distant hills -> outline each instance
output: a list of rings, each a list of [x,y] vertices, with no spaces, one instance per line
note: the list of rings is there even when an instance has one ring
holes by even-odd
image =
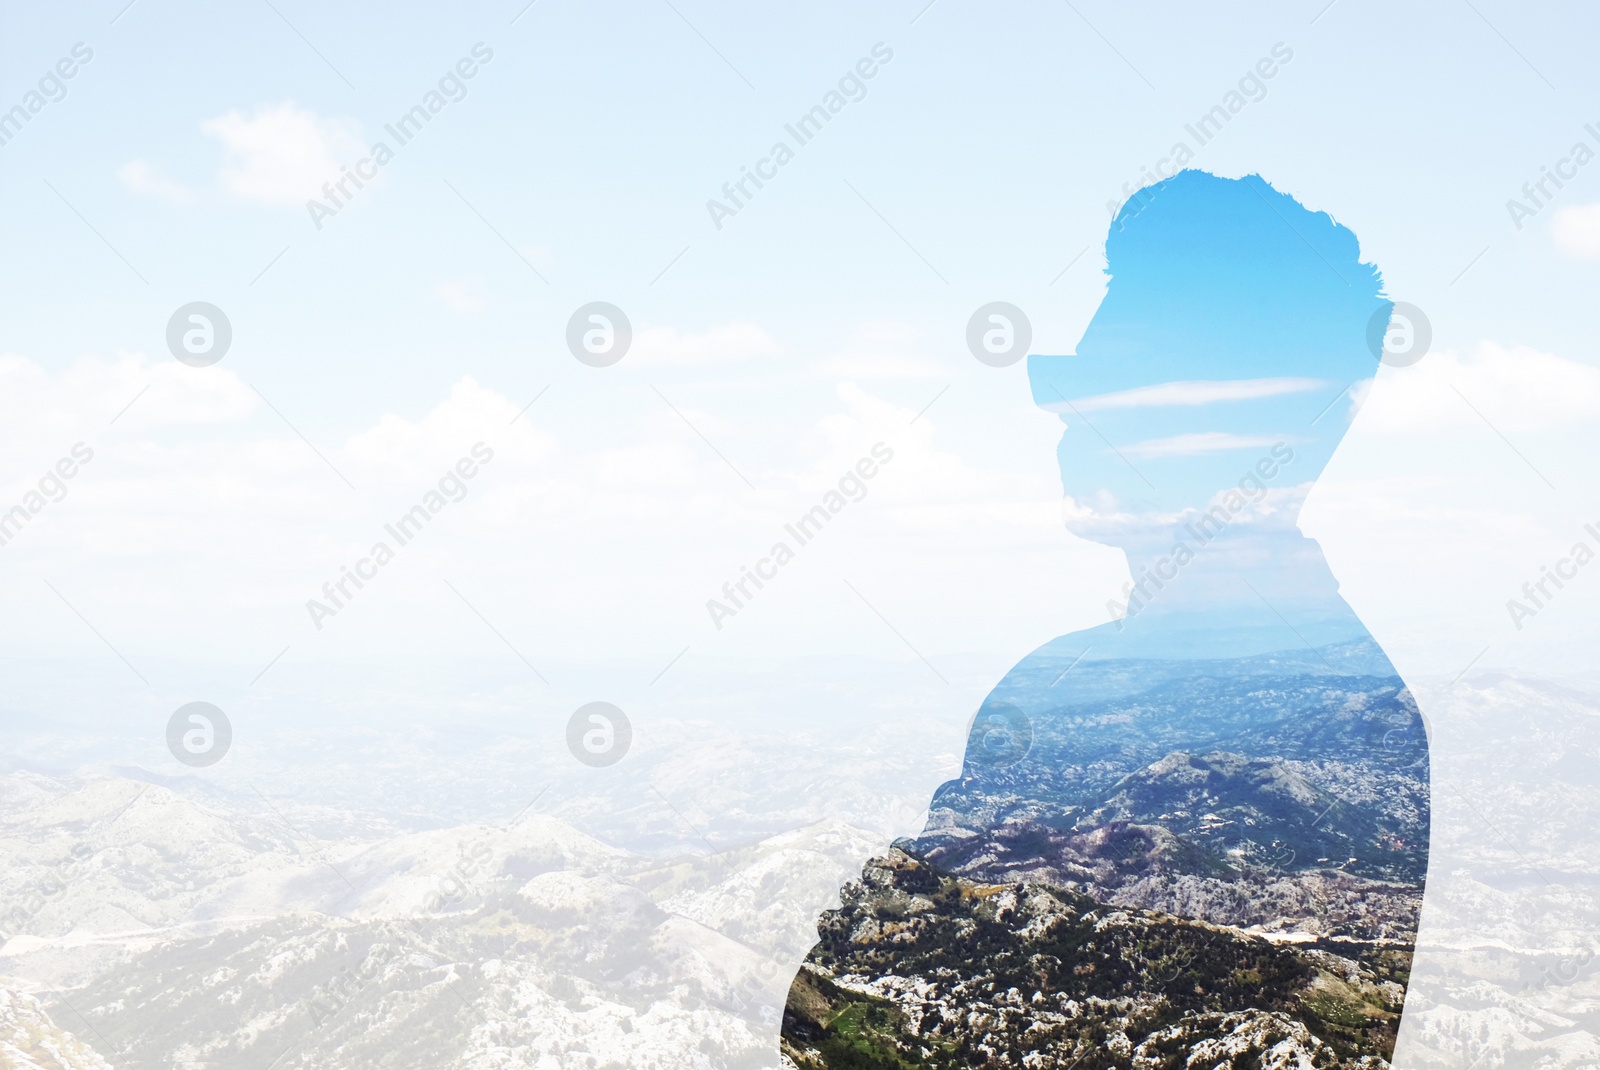
[[[137,1070],[178,1066],[260,1070],[315,1067],[533,1070],[554,1065],[670,1070],[691,1065],[770,1066],[776,1058],[778,1020],[792,970],[811,940],[818,908],[881,842],[881,836],[838,823],[818,823],[716,852],[645,856],[604,844],[551,815],[530,811],[515,822],[330,839],[293,834],[313,823],[290,803],[258,812],[203,806],[163,786],[100,776],[55,780],[28,772],[0,775],[0,902],[13,927],[0,944],[0,1066],[36,1070]]]
[[[1414,701],[1374,644],[1365,641],[1312,651],[1206,661],[1086,661],[1072,669],[1070,690],[1048,682],[1053,665],[1023,663],[997,689],[977,718],[963,775],[935,793],[927,829],[907,846],[954,873],[988,881],[1042,879],[1104,901],[1169,910],[1220,923],[1368,938],[1409,939],[1426,870],[1429,809],[1426,734]],[[1021,712],[1030,741],[1025,754],[1013,761],[987,763],[981,733]]]

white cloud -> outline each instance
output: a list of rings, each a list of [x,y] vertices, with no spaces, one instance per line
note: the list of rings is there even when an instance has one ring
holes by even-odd
[[[1558,245],[1571,256],[1582,259],[1600,259],[1600,203],[1564,208],[1557,212],[1551,223],[1552,233]]]
[[[1345,595],[1405,672],[1420,671],[1450,680],[1481,655],[1485,664],[1554,664],[1577,644],[1592,661],[1600,586],[1569,584],[1557,613],[1517,630],[1505,602],[1569,549],[1584,523],[1596,520],[1593,459],[1600,451],[1600,369],[1527,347],[1484,343],[1467,352],[1434,351],[1413,367],[1381,367],[1376,380],[1358,388],[1364,403],[1322,478],[1308,498],[1302,526],[1324,546]]]
[[[156,197],[175,203],[189,203],[193,198],[193,193],[187,188],[166,178],[144,160],[133,160],[119,168],[117,172],[119,179],[134,192]]]
[[[1282,377],[1240,380],[1175,381],[1076,399],[1070,402],[1055,402],[1041,406],[1047,410],[1068,413],[1075,408],[1079,412],[1162,406],[1193,406],[1223,401],[1250,400],[1311,391],[1330,385],[1325,380],[1308,378]]]
[[[1366,434],[1409,435],[1425,430],[1463,429],[1482,430],[1485,418],[1503,432],[1544,429],[1600,418],[1600,369],[1522,345],[1508,347],[1484,341],[1470,355],[1447,350],[1430,354],[1413,367],[1383,369],[1378,379],[1360,383],[1352,393],[1360,408],[1359,427]]]
[[[489,430],[508,427],[518,408],[502,395],[477,383],[471,376],[454,383],[448,396],[415,421],[395,414],[384,414],[373,426],[350,437],[338,452],[352,467],[362,472],[364,484],[378,479],[399,490],[426,481],[442,459],[462,451],[475,440],[494,437]],[[532,458],[543,457],[549,444],[539,435],[520,423],[515,438]]]
[[[1274,445],[1295,440],[1293,436],[1275,435],[1241,435],[1223,432],[1201,432],[1148,440],[1122,447],[1122,453],[1140,458],[1154,458],[1172,456],[1188,456],[1233,450],[1269,448]]]
[[[301,420],[311,406],[285,385],[266,391],[357,489],[354,493],[225,366],[195,370],[168,359],[119,354],[49,371],[19,357],[0,357],[0,452],[11,502],[77,440],[89,442],[97,459],[4,552],[16,564],[0,584],[13,599],[54,598],[31,576],[68,576],[102,601],[83,610],[117,642],[133,636],[153,651],[170,640],[265,660],[295,637],[297,656],[331,656],[344,648],[414,650],[449,641],[462,609],[442,580],[459,585],[524,650],[646,652],[663,663],[693,637],[698,651],[819,648],[860,642],[876,656],[897,657],[896,640],[842,583],[847,578],[922,651],[988,649],[997,612],[1006,624],[993,643],[1024,645],[1078,626],[1049,614],[1071,606],[1089,623],[1121,581],[1115,556],[1062,534],[1056,417],[1036,410],[1013,378],[973,376],[913,423],[923,403],[847,381],[776,413],[679,382],[665,394],[757,488],[753,491],[651,390],[586,392],[560,382],[530,413],[514,420],[527,400],[463,378],[433,405],[344,427]],[[1341,533],[1344,568],[1375,558],[1373,578],[1415,594],[1418,555],[1436,564],[1438,605],[1459,609],[1462,567],[1481,559],[1483,533],[1503,530],[1504,587],[1512,591],[1549,556],[1506,520],[1525,507],[1551,513],[1550,530],[1565,536],[1574,497],[1593,482],[1587,468],[1600,412],[1600,370],[1528,349],[1485,345],[1465,355],[1437,351],[1412,368],[1385,368],[1320,489],[1323,530]],[[302,603],[482,439],[496,454],[469,492],[325,633],[311,631]],[[895,459],[733,628],[710,631],[704,600],[760,554],[881,440]],[[1267,449],[1276,439],[1214,434],[1152,440],[1124,450],[1131,459],[1230,449]],[[1471,398],[1528,460],[1491,432],[1451,387]],[[67,614],[48,641],[77,642],[76,621]],[[1505,627],[1503,597],[1485,609],[1485,627]],[[1553,495],[1529,463],[1563,491]]]
[[[263,106],[249,119],[235,110],[200,124],[203,132],[223,142],[224,158],[219,176],[224,190],[238,199],[269,204],[302,204],[312,196],[320,196],[322,184],[339,179],[341,164],[365,153],[358,125],[349,120],[321,118],[312,110],[299,108],[290,100],[274,106]]]
[[[517,419],[523,402],[465,378],[424,412],[383,415],[351,429],[303,423],[315,453],[226,368],[192,369],[169,360],[130,355],[50,372],[22,358],[0,358],[1,461],[19,474],[11,498],[81,438],[97,455],[63,501],[50,506],[5,553],[44,576],[68,575],[99,594],[95,625],[151,649],[169,642],[251,660],[293,639],[309,658],[347,649],[412,650],[484,638],[458,627],[463,610],[443,579],[486,601],[482,611],[529,651],[639,653],[686,632],[711,650],[866,646],[877,656],[901,658],[906,652],[840,580],[847,576],[887,616],[908,621],[923,652],[1001,648],[1010,659],[1066,627],[1055,620],[1071,595],[1076,558],[1063,559],[1054,448],[1060,425],[1000,378],[984,379],[915,422],[912,408],[843,382],[828,400],[778,418],[678,388],[667,396],[716,446],[708,445],[652,392],[569,394]],[[762,598],[758,612],[722,634],[710,629],[705,598],[785,536],[784,528],[858,467],[878,441],[895,453],[861,497]],[[481,440],[495,453],[465,494],[323,633],[312,630],[303,602],[386,535],[383,525],[409,508]],[[49,592],[14,568],[2,584],[8,597],[48,600]],[[272,401],[296,420],[305,406],[291,391],[273,388]],[[736,478],[717,449],[756,485]],[[1006,637],[985,620],[1002,613]],[[81,640],[65,621],[60,641]]]
[[[735,321],[714,327],[702,333],[681,333],[674,328],[665,326],[645,328],[636,333],[630,354],[630,362],[691,366],[775,356],[781,352],[781,347],[764,329],[753,323]]]
[[[63,435],[99,434],[113,426],[121,433],[164,426],[228,423],[255,410],[259,398],[232,373],[221,367],[200,373],[169,359],[151,364],[143,355],[123,353],[113,362],[91,357],[80,359],[54,376],[32,362],[16,355],[0,354],[0,423],[8,432],[0,438],[0,457],[40,439],[53,444]]]

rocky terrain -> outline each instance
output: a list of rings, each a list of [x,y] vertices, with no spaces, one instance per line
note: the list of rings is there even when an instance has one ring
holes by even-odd
[[[958,872],[989,881],[1037,880],[1072,889],[1104,902],[1153,909],[1227,925],[1370,939],[1409,938],[1417,927],[1421,876],[1412,866],[1417,843],[1426,837],[1426,803],[1408,821],[1383,812],[1415,798],[1416,778],[1368,771],[1351,762],[1291,762],[1219,752],[1201,755],[1173,752],[1115,783],[1101,805],[1041,813],[1039,807],[1015,808],[993,827],[973,830],[944,812],[918,843],[932,858]],[[1373,782],[1359,796],[1363,773]]]
[[[240,1070],[299,1067],[609,1068],[762,1067],[775,1065],[779,1016],[789,978],[813,938],[816,914],[881,839],[851,826],[825,822],[711,852],[640,855],[603,843],[546,814],[531,812],[504,826],[467,825],[393,835],[318,839],[271,812],[202,806],[162,786],[110,777],[63,781],[21,772],[0,779],[8,807],[0,819],[0,900],[9,932],[0,950],[0,1066],[70,1070],[225,1067]]]
[[[1189,1066],[1236,1068],[1383,1067],[1392,1053],[1410,959],[1410,946],[1349,941],[1283,942],[1148,911],[1113,908],[1044,883],[984,885],[955,877],[899,849],[870,864],[819,926],[821,940],[792,987],[785,1013],[785,1057],[804,1070],[838,1067],[870,1068],[1004,1066],[1063,1070],[1092,1055],[1092,1066],[1134,1070]]]
[[[12,1070],[108,1070],[108,1065],[95,1051],[55,1025],[37,999],[22,993],[0,989],[0,1065]]]

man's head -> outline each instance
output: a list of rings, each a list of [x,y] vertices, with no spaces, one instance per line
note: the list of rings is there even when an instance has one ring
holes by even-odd
[[[1120,213],[1107,239],[1108,292],[1073,356],[1029,356],[1029,372],[1035,403],[1061,414],[1067,428],[1058,450],[1064,489],[1080,509],[1073,527],[1088,536],[1116,543],[1120,527],[1144,528],[1206,505],[1234,487],[1252,499],[1314,481],[1345,431],[1349,405],[1335,402],[1350,385],[1373,376],[1378,362],[1367,341],[1369,321],[1389,310],[1377,268],[1361,262],[1356,237],[1323,213],[1312,213],[1256,176],[1235,180],[1187,170],[1137,195]]]

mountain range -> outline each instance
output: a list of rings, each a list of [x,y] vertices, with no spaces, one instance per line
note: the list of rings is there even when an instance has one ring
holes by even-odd
[[[1066,1065],[1093,1050],[1118,1067],[1168,1066],[1174,1052],[1231,1052],[1204,1065],[1253,1066],[1271,1050],[1273,1065],[1343,1066],[1390,1059],[1413,951],[1427,869],[1430,810],[1427,732],[1414,700],[1375,644],[1365,641],[1241,658],[1093,660],[1047,647],[1012,670],[975,716],[962,775],[934,793],[926,830],[874,864],[820,929],[822,937],[791,990],[785,1026],[790,1061],[810,1068],[939,1064]],[[932,1007],[947,1025],[934,1044],[914,1039]],[[1199,945],[1208,950],[1170,977],[1167,962]],[[1020,994],[1021,1005],[1005,1011],[997,993]]]

